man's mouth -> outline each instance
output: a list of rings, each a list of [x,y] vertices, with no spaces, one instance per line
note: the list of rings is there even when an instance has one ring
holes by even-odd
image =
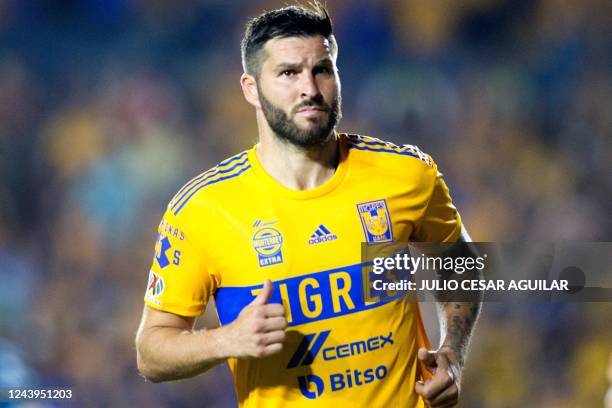
[[[299,113],[307,115],[316,115],[328,112],[329,109],[326,108],[321,106],[308,106],[298,109],[297,113]]]
[[[321,116],[327,112],[326,110],[319,108],[305,108],[298,110],[298,114],[305,117],[317,117]]]

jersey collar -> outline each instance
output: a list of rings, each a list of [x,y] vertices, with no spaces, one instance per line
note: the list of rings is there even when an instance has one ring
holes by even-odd
[[[324,195],[335,189],[343,181],[347,168],[347,147],[346,138],[339,134],[338,136],[340,157],[338,166],[334,174],[324,183],[312,189],[304,190],[293,190],[286,187],[281,184],[268,173],[261,164],[256,153],[257,144],[247,152],[249,162],[257,179],[268,189],[274,193],[292,199],[302,200],[313,199]]]

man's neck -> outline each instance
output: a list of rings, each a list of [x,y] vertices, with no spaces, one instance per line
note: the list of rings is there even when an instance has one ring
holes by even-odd
[[[286,188],[294,190],[308,190],[320,186],[333,176],[338,165],[339,149],[337,138],[334,133],[330,136],[329,140],[322,145],[308,149],[302,148],[280,140],[274,135],[260,135],[260,142],[256,150],[257,157],[265,170],[277,181]]]

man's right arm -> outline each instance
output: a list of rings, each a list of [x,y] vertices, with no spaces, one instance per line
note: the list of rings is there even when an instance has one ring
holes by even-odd
[[[268,304],[272,291],[272,283],[267,279],[260,294],[246,307],[241,312],[236,320],[228,325],[215,329],[193,330],[195,318],[182,316],[157,310],[145,305],[141,322],[136,337],[137,362],[139,371],[144,377],[153,382],[176,380],[195,376],[230,358],[261,358],[280,352],[285,338],[284,330],[287,326],[284,307],[279,304]]]

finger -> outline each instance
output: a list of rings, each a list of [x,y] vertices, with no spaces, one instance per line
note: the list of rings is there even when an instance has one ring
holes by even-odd
[[[417,381],[415,384],[415,385],[414,389],[416,393],[422,396],[425,390],[425,383],[422,381]]]
[[[450,401],[441,405],[431,405],[431,408],[452,408],[457,406],[458,402],[458,400],[456,401]]]
[[[287,322],[285,318],[283,317],[272,317],[266,319],[263,325],[263,331],[269,332],[268,331],[284,330],[287,326]]]
[[[423,389],[423,397],[430,401],[434,400],[437,396],[452,385],[454,385],[453,381],[448,374],[447,370],[437,370],[433,377],[426,383]]]
[[[268,356],[272,355],[277,354],[282,351],[283,347],[283,343],[281,343],[277,342],[277,343],[270,344],[264,347],[263,357],[264,356]]]
[[[448,375],[449,375],[448,370],[450,363],[447,356],[436,352],[432,352],[433,357],[434,355],[436,368],[439,369],[436,371],[443,371]]]
[[[286,338],[286,334],[284,331],[280,330],[275,330],[277,331],[273,331],[266,333],[262,336],[262,340],[261,344],[265,346],[267,346],[276,343],[282,343],[284,342]]]
[[[431,406],[435,408],[444,407],[448,405],[452,405],[457,403],[459,394],[456,384],[454,384],[449,387],[445,389],[439,394],[434,398],[430,400]]]
[[[429,405],[432,408],[445,408],[456,407],[458,403],[458,398],[455,399],[446,401],[438,404],[439,403],[433,403]]]
[[[433,369],[437,367],[436,360],[435,352],[430,351],[425,348],[421,347],[418,351],[417,356],[419,360],[423,362],[430,372],[434,373]]]
[[[458,402],[458,400],[454,400],[456,401],[450,401],[443,403],[440,405],[433,405],[430,407],[435,408],[452,408],[457,406]]]
[[[251,305],[263,305],[267,304],[271,296],[273,288],[273,286],[270,280],[269,279],[265,279],[263,285],[263,287],[259,294],[256,297],[251,303]]]
[[[285,315],[285,309],[283,305],[281,304],[274,303],[272,304],[267,304],[263,306],[264,313],[266,317],[284,317]]]

